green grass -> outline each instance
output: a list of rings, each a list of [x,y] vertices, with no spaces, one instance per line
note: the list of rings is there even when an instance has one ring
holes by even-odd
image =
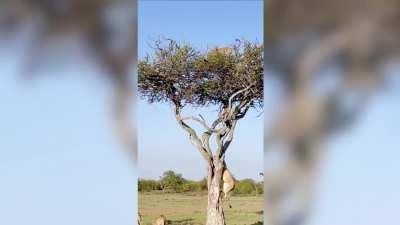
[[[158,216],[165,215],[170,224],[175,225],[201,225],[205,224],[206,217],[207,197],[205,194],[176,194],[168,193],[164,194],[156,193],[139,193],[139,211],[142,216],[144,225],[152,225]],[[234,196],[230,198],[232,207],[230,210],[228,204],[224,204],[224,211],[227,225],[262,225],[263,196]]]

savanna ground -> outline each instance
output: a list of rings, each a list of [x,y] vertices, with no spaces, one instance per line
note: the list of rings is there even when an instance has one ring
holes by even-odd
[[[175,193],[161,193],[151,192],[149,193],[139,193],[139,211],[142,215],[143,225],[152,225],[158,216],[165,215],[168,221],[168,224],[175,225],[201,225],[205,224],[206,217],[207,195],[198,193],[193,194]],[[227,225],[262,225],[263,217],[263,204],[264,200],[262,195],[256,196],[231,196],[231,202],[232,208],[229,208],[228,204],[224,202],[224,211]]]

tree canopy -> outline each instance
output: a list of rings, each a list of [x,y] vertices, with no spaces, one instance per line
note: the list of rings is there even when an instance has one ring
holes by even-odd
[[[175,191],[180,191],[180,190],[182,186],[186,181],[185,180],[182,176],[182,174],[178,174],[173,171],[169,170],[169,171],[164,172],[162,177],[160,181],[163,189],[171,189]]]
[[[138,84],[140,95],[146,99],[151,103],[156,102],[168,102],[180,107],[187,105],[198,106],[218,105],[224,107],[237,102],[245,101],[251,106],[261,106],[263,97],[263,45],[244,40],[236,40],[236,43],[227,48],[215,48],[207,51],[201,52],[189,44],[182,44],[170,39],[156,41],[154,48],[154,54],[150,57],[149,55],[139,62],[138,70],[139,74]]]

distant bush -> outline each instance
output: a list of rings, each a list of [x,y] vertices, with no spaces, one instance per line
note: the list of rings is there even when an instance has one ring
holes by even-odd
[[[208,189],[207,184],[207,180],[208,179],[204,178],[202,180],[198,182],[199,187],[200,191],[206,191]]]
[[[264,192],[264,183],[263,182],[259,182],[257,183],[256,184],[256,194],[263,194]]]
[[[185,192],[194,192],[198,191],[198,187],[199,187],[197,183],[198,182],[190,181],[185,181],[187,182],[183,183],[182,187],[182,191]]]
[[[185,180],[185,182],[183,184],[183,191],[186,192],[199,192],[206,191],[207,189],[207,180],[205,178],[200,181],[195,181]]]
[[[173,171],[165,171],[159,180],[144,179],[140,179],[138,185],[139,191],[143,192],[158,191],[178,193],[187,192],[202,192],[207,190],[207,179],[205,178],[199,181],[188,180],[183,178],[181,174],[176,173]],[[235,182],[235,189],[233,190],[233,194],[238,195],[255,195],[263,193],[263,182],[256,182],[251,179],[244,179]]]
[[[234,193],[237,194],[251,194],[255,193],[256,189],[255,188],[255,182],[251,179],[246,179],[244,180],[238,181],[235,186]]]
[[[182,192],[184,187],[183,186],[186,181],[182,176],[181,174],[178,174],[173,171],[165,171],[162,176],[160,181],[163,190],[167,190],[177,192]]]
[[[236,181],[235,188],[233,192],[235,194],[242,194],[246,195],[255,194],[262,194],[263,192],[263,184],[262,182],[258,182],[258,183],[251,179],[242,179],[244,180]]]
[[[149,191],[162,190],[162,188],[160,182],[155,180],[150,180],[140,179],[138,183],[138,190],[143,192],[143,191],[147,192]]]

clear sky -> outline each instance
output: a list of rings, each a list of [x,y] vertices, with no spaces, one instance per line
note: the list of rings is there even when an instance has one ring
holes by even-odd
[[[185,42],[189,42],[203,50],[209,47],[232,45],[236,38],[244,38],[262,43],[263,39],[263,3],[259,1],[152,1],[142,1],[139,7],[139,55],[143,56],[147,53],[152,53],[148,43],[162,36]],[[158,178],[166,170],[172,170],[182,173],[184,177],[192,179],[202,179],[206,174],[206,167],[201,156],[191,144],[185,132],[179,128],[168,105],[156,104],[150,105],[140,100],[138,112],[139,154],[140,176],[147,178]],[[259,175],[263,168],[263,118],[258,116],[260,112],[255,111],[248,114],[247,118],[240,121],[234,140],[226,156],[227,163],[236,178],[240,179],[245,178],[261,179]],[[202,113],[211,121],[212,108],[201,110],[191,110],[187,113]]]
[[[125,156],[111,129],[107,103],[109,90],[101,79],[96,78],[97,72],[82,58],[69,54],[69,50],[60,51],[62,57],[71,61],[61,65],[56,65],[52,69],[47,65],[39,74],[43,76],[30,81],[21,79],[22,48],[20,40],[13,42],[0,42],[0,210],[0,224],[9,225],[86,225],[90,224],[103,225],[117,224],[124,225],[136,225],[136,187],[137,170]]]

